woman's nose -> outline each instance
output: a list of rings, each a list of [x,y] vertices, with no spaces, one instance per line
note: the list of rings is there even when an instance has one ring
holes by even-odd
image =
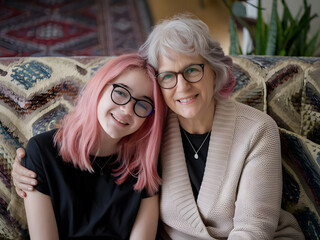
[[[186,80],[182,74],[183,73],[178,73],[177,76],[177,83],[176,88],[181,90],[182,89],[188,88],[190,87],[190,83]]]

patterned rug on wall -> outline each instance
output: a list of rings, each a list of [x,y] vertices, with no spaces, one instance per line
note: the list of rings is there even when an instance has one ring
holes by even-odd
[[[146,0],[35,0],[31,1],[21,0],[2,0],[0,3],[0,57],[46,56],[108,56],[137,51],[138,47],[143,43],[152,25],[152,20]]]

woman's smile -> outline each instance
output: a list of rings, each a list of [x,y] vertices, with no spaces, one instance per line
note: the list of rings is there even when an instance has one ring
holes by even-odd
[[[195,95],[190,97],[178,99],[178,101],[182,104],[190,104],[194,102],[195,100],[196,102],[196,99],[198,95],[198,94]]]

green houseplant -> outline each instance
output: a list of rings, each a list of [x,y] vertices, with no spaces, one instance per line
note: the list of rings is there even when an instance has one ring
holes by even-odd
[[[283,7],[283,13],[281,19],[280,18],[277,11],[278,0],[273,0],[271,16],[269,24],[265,23],[262,14],[261,0],[258,0],[258,6],[254,6],[257,10],[257,19],[253,19],[246,17],[246,13],[245,4],[250,4],[245,1],[233,0],[222,0],[230,12],[230,55],[238,55],[243,53],[238,36],[238,26],[247,28],[253,44],[252,51],[245,54],[266,55],[295,56],[314,56],[319,45],[318,43],[318,37],[320,33],[320,28],[309,40],[308,36],[311,21],[315,18],[318,17],[317,14],[311,14],[311,5],[308,5],[307,0],[303,0],[303,9],[300,10],[295,17],[293,17],[288,6],[284,0],[281,0]]]

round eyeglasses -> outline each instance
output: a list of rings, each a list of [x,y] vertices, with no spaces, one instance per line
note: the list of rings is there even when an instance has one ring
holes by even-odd
[[[111,98],[114,103],[118,105],[125,105],[131,101],[131,99],[134,99],[135,101],[133,108],[135,114],[138,116],[142,118],[146,118],[147,117],[152,113],[154,109],[153,105],[149,102],[145,100],[138,99],[133,97],[129,91],[129,90],[122,86],[117,84],[109,84],[113,86],[113,89],[111,93]]]
[[[179,74],[181,73],[184,79],[189,82],[191,83],[195,83],[201,80],[203,76],[204,72],[204,64],[192,64],[181,71],[179,72],[163,72],[156,75],[157,79],[157,81],[160,87],[166,89],[170,89],[175,87],[177,83],[178,75]]]

